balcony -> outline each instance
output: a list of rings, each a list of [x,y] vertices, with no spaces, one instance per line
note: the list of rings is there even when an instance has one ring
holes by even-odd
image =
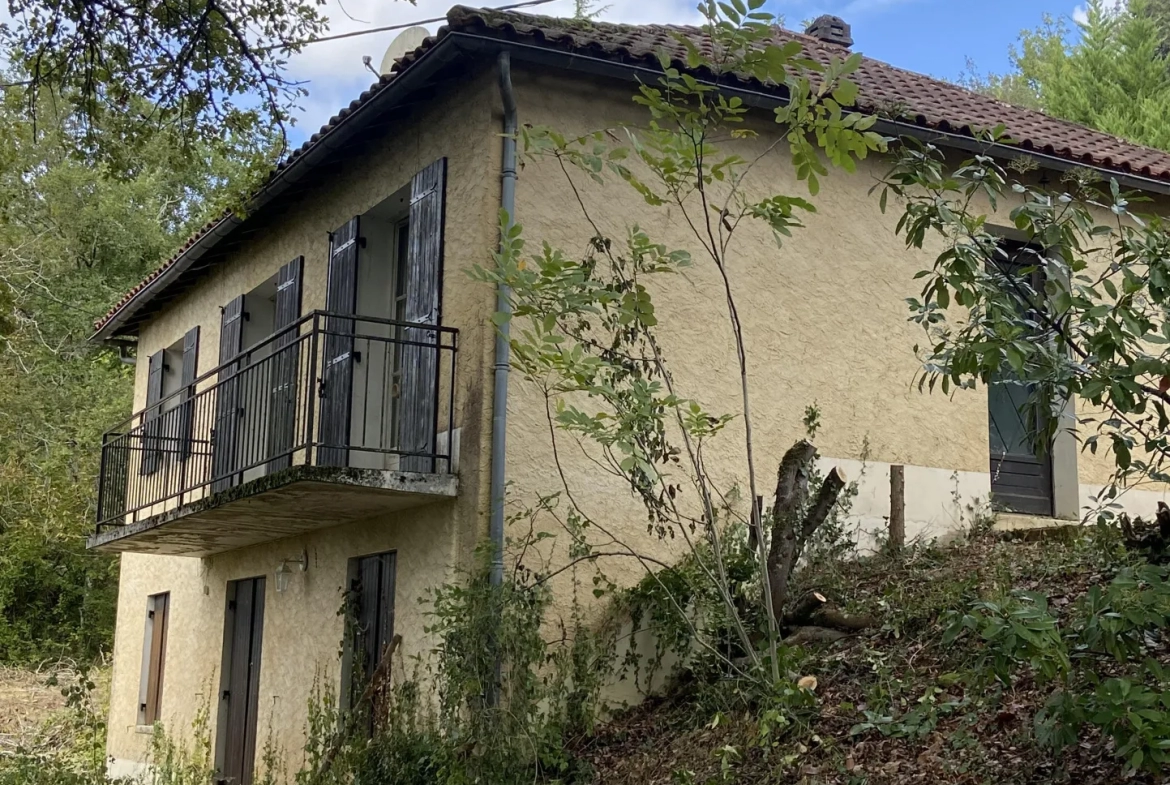
[[[95,533],[88,546],[98,550],[206,556],[455,497],[458,483],[451,469],[458,442],[453,422],[457,331],[449,328],[317,311],[305,316],[128,419],[103,437]]]

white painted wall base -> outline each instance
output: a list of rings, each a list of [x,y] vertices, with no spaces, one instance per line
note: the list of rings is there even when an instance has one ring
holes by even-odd
[[[939,468],[905,465],[905,527],[907,541],[945,538],[967,529],[980,518],[988,515],[990,491],[990,473],[967,472]],[[862,551],[872,550],[875,543],[887,530],[890,511],[890,463],[826,457],[819,460],[819,466],[823,472],[839,466],[845,473],[847,482],[858,482],[858,495],[854,498],[848,519],[857,536],[858,548]]]
[[[940,468],[905,465],[905,509],[907,541],[947,538],[966,530],[973,524],[990,515],[990,473],[958,471]],[[877,538],[887,531],[890,508],[889,463],[848,459],[820,458],[819,466],[823,472],[837,466],[844,471],[849,482],[858,481],[858,492],[848,518],[857,536],[859,551],[871,550]],[[1112,511],[1152,519],[1159,501],[1170,503],[1170,491],[1131,489],[1107,504]],[[1076,518],[1050,519],[1053,523],[1094,523],[1097,511],[1106,503],[1097,500],[1105,486],[1082,483],[1079,487],[1079,511]]]
[[[131,780],[146,780],[149,773],[149,765],[142,761],[136,761],[122,758],[110,757],[107,763],[107,775],[112,780],[126,779]]]

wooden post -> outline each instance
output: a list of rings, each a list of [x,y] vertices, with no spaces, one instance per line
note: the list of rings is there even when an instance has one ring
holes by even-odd
[[[889,527],[889,544],[891,551],[896,552],[901,551],[905,543],[905,474],[903,465],[890,465],[890,504]]]

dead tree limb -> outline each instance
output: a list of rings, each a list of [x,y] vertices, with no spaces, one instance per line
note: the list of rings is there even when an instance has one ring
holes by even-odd
[[[783,616],[783,626],[788,627],[795,627],[807,625],[815,614],[828,603],[827,598],[819,592],[810,591],[803,594],[790,611]]]
[[[808,626],[803,627],[784,639],[784,644],[793,646],[809,643],[831,643],[849,637],[851,633],[824,627]]]
[[[795,642],[806,641],[835,640],[839,637],[877,626],[876,620],[868,615],[850,616],[832,607],[825,595],[815,591],[808,591],[799,598],[790,611],[783,616],[783,628],[790,632],[785,639],[790,645]],[[836,637],[808,631],[819,629],[843,634]]]

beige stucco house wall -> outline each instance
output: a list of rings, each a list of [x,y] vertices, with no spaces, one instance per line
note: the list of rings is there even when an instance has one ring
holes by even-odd
[[[803,432],[804,407],[816,403],[822,415],[817,442],[824,466],[839,466],[860,486],[850,516],[863,545],[886,526],[890,502],[890,465],[905,465],[907,537],[938,538],[968,526],[989,513],[990,488],[987,388],[923,394],[915,383],[921,367],[913,348],[925,340],[921,327],[908,321],[906,298],[921,296],[914,273],[929,268],[943,245],[933,237],[923,252],[909,251],[894,230],[901,211],[893,198],[885,215],[868,189],[887,172],[891,158],[875,155],[859,165],[857,173],[830,172],[813,201],[817,209],[781,248],[764,222],[741,222],[729,255],[729,272],[747,345],[759,493],[769,500],[780,456]],[[741,517],[748,518],[748,471],[744,460],[739,371],[721,279],[675,208],[650,208],[636,191],[618,180],[603,187],[577,171],[573,179],[593,220],[605,234],[621,242],[629,226],[638,223],[656,241],[693,251],[695,263],[685,276],[653,291],[661,341],[678,395],[696,399],[715,413],[734,413],[738,419],[707,446],[706,462],[721,476],[723,489],[739,488]],[[569,136],[643,120],[644,110],[632,103],[630,86],[528,70],[515,77],[524,122],[555,127]],[[536,160],[525,165],[517,194],[517,215],[530,245],[547,241],[571,254],[583,250],[594,231],[574,199],[565,200],[566,176],[553,160]],[[543,394],[533,385],[516,382],[509,393],[508,474],[517,503],[558,491]],[[568,434],[560,434],[559,458],[582,506],[595,521],[625,524],[623,540],[646,554],[678,553],[681,546],[647,534],[644,514],[620,481],[597,470]],[[1056,451],[1057,515],[1068,520],[1080,518],[1110,476],[1108,456],[1083,454],[1066,433]],[[760,160],[744,189],[757,198],[776,193],[808,195],[781,151]],[[758,139],[723,141],[718,148],[753,162],[771,142],[768,111],[759,110]],[[643,577],[645,568],[629,558],[602,564],[607,576],[626,583]],[[1123,497],[1124,506],[1149,515],[1163,491],[1137,490]],[[992,221],[1011,237],[1010,201],[1005,199]],[[565,577],[561,594],[567,598],[571,578]]]
[[[226,584],[234,579],[271,574],[281,559],[307,551],[310,568],[281,595],[267,588],[259,728],[285,750],[289,770],[300,767],[305,708],[316,675],[336,690],[342,621],[337,613],[349,557],[397,548],[396,624],[406,656],[427,651],[420,598],[463,566],[487,527],[494,292],[464,274],[475,263],[488,263],[497,241],[501,120],[493,74],[487,68],[478,78],[445,90],[396,124],[315,192],[288,208],[282,220],[153,320],[141,333],[135,409],[146,403],[145,357],[202,324],[201,372],[215,367],[220,305],[260,283],[298,253],[306,257],[304,311],[324,305],[326,232],[406,185],[413,173],[442,155],[448,158],[443,322],[460,330],[456,402],[461,445],[458,499],[205,559],[130,554],[123,557],[114,658],[108,746],[114,773],[135,772],[145,759],[150,736],[135,726],[146,599],[153,592],[171,591],[170,634],[162,713],[165,725],[187,729],[200,701],[210,698],[214,724]],[[818,442],[825,465],[839,465],[860,484],[852,519],[862,532],[880,530],[889,509],[889,466],[906,465],[907,535],[934,538],[962,528],[985,509],[990,489],[986,390],[922,394],[913,383],[919,367],[912,347],[922,339],[920,328],[908,322],[904,298],[919,294],[912,274],[930,265],[930,252],[912,253],[895,234],[896,208],[884,216],[867,191],[889,162],[875,156],[853,175],[833,173],[825,179],[806,227],[779,249],[767,227],[744,227],[735,242],[731,273],[747,340],[761,493],[767,494],[781,453],[801,435],[804,407],[816,402],[823,424]],[[681,392],[715,411],[739,411],[739,377],[720,284],[711,266],[699,259],[688,275],[654,292],[665,353]],[[642,119],[629,82],[605,81],[518,66],[513,74],[521,122],[577,133]],[[560,489],[544,400],[537,388],[514,378],[508,399],[508,503],[516,508]],[[519,175],[515,211],[531,249],[545,241],[576,253],[592,234],[555,163],[527,160]],[[666,561],[678,555],[681,547],[646,534],[645,515],[618,481],[601,473],[575,448],[561,448],[559,458],[584,507],[633,546]],[[635,222],[667,245],[696,248],[682,220],[668,208],[651,208],[621,182],[601,187],[580,176],[576,182],[598,225],[618,238]],[[1107,463],[1074,454],[1063,476],[1063,515],[1072,518],[1107,479]],[[748,501],[740,421],[711,443],[706,461]],[[783,155],[775,155],[755,169],[748,188],[805,194]],[[643,575],[633,560],[614,559],[602,567],[610,577],[629,585]],[[750,160],[769,141],[766,137],[727,145]],[[571,571],[556,583],[562,612],[573,595]],[[1163,495],[1149,491],[1131,502],[1141,510]]]
[[[134,410],[146,405],[146,356],[179,340],[195,324],[201,325],[200,374],[216,367],[221,305],[268,279],[292,257],[305,255],[303,312],[324,308],[329,231],[410,184],[412,175],[441,156],[448,159],[443,297],[444,323],[459,330],[455,424],[460,436],[459,497],[376,519],[206,558],[129,553],[122,556],[107,746],[114,775],[139,771],[148,753],[151,729],[136,727],[147,596],[161,592],[171,592],[166,668],[161,709],[163,725],[187,736],[199,704],[209,699],[214,737],[227,581],[268,575],[260,683],[258,750],[269,736],[285,751],[287,768],[294,773],[301,765],[307,702],[316,676],[335,693],[340,683],[338,653],[342,638],[341,593],[350,557],[397,550],[396,630],[403,635],[402,654],[407,657],[426,651],[421,605],[416,602],[429,588],[447,581],[456,567],[465,565],[487,519],[487,464],[480,454],[489,447],[492,291],[472,284],[465,272],[475,264],[487,264],[497,235],[500,118],[490,71],[480,77],[447,89],[387,128],[383,137],[341,168],[326,184],[290,206],[280,220],[146,326],[139,339]],[[309,569],[293,577],[286,593],[276,593],[271,576],[281,559],[298,557],[305,550]]]

